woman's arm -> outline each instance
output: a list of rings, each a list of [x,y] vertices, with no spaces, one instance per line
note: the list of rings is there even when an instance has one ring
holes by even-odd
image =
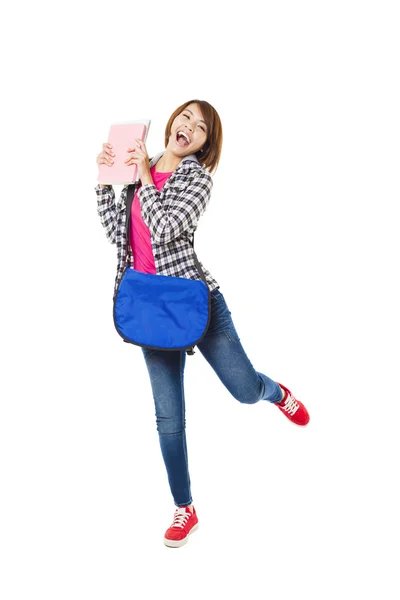
[[[166,244],[178,237],[185,232],[191,233],[195,230],[200,217],[205,211],[210,199],[213,182],[211,175],[206,171],[200,169],[178,196],[165,208],[160,200],[160,193],[154,184],[146,183],[139,188],[138,194],[143,219],[151,231],[156,244]]]

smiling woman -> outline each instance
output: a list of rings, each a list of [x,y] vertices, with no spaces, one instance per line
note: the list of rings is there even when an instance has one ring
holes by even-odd
[[[96,188],[99,216],[109,241],[117,246],[118,262],[115,293],[127,265],[143,272],[192,279],[202,279],[195,260],[192,242],[200,218],[209,204],[213,182],[211,174],[215,172],[220,158],[222,143],[222,125],[217,111],[206,101],[190,100],[177,108],[170,117],[165,128],[165,149],[149,160],[145,144],[139,142],[130,159],[138,165],[141,180],[134,186],[130,218],[130,245],[126,243],[125,221],[126,217],[127,187],[122,190],[119,202],[115,205],[115,196],[112,187]],[[150,378],[156,413],[156,421],[162,455],[167,472],[170,488],[176,507],[173,522],[164,534],[164,544],[171,547],[183,546],[188,540],[188,536],[198,528],[198,518],[192,502],[186,440],[185,399],[183,383],[186,354],[185,350],[161,349],[141,346]],[[294,397],[288,388],[255,369],[246,354],[232,319],[231,313],[218,283],[199,261],[210,293],[210,318],[206,333],[196,345],[234,399],[245,404],[255,404],[261,399],[273,404],[293,423],[303,426],[309,422],[309,415],[304,405]],[[97,159],[108,163],[111,150],[106,147]]]

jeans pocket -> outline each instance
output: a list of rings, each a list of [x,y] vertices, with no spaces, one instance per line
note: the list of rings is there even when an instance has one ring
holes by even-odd
[[[225,330],[230,330],[234,329],[231,313],[228,306],[222,293],[218,293],[215,297],[212,303],[211,308],[211,318],[209,328],[209,333],[222,332]]]
[[[221,295],[222,297],[222,293],[220,292],[218,288],[217,288],[213,290],[210,295],[212,301],[220,298]]]

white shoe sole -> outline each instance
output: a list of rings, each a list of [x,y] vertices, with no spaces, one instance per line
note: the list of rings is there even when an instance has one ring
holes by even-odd
[[[181,540],[171,540],[164,537],[164,544],[169,547],[180,547],[187,543],[189,536],[200,527],[198,522],[190,531],[186,537]]]

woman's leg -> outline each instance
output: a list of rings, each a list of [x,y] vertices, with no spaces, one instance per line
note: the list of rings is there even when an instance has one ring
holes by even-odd
[[[282,393],[278,384],[264,374],[256,371],[246,354],[232,320],[230,311],[222,293],[217,289],[211,293],[211,318],[209,327],[203,340],[197,345],[200,351],[212,367],[222,382],[235,399],[243,403],[255,403],[262,399],[273,403],[280,402],[282,398]]]
[[[157,427],[162,455],[166,468],[171,492],[176,506],[184,506],[192,504],[191,489],[187,455],[184,386],[184,370],[186,359],[185,351],[154,350],[142,347],[142,351],[145,359],[150,378],[155,406]]]

